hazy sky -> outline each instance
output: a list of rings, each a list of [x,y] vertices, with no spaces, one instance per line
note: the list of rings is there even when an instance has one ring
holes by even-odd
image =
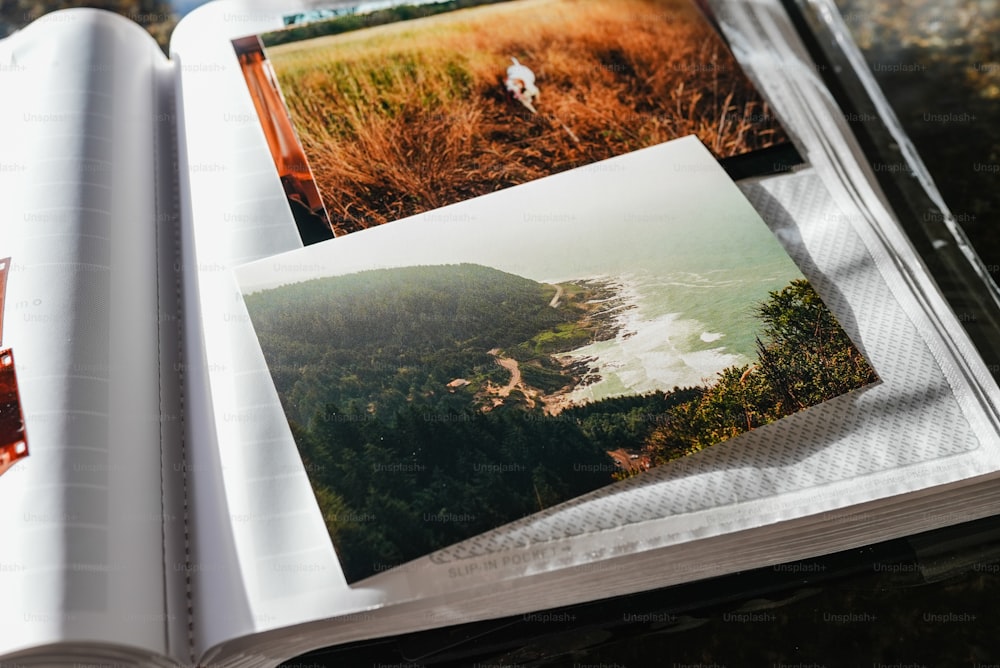
[[[783,262],[795,268],[757,214],[701,142],[691,136],[559,174],[247,265],[236,272],[245,293],[309,279],[379,268],[469,262],[485,265],[537,280],[549,282],[616,273],[632,268],[667,263],[700,271],[711,270],[714,262],[723,270],[734,263]]]

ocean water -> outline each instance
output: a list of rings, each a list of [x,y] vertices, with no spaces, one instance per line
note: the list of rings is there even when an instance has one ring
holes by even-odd
[[[728,270],[711,270],[701,273],[686,271],[643,271],[601,278],[614,282],[629,308],[618,311],[619,332],[614,339],[592,343],[560,356],[566,361],[591,360],[592,372],[601,379],[577,388],[568,396],[575,404],[610,397],[710,383],[725,367],[750,363],[756,358],[756,338],[761,334],[761,323],[755,313],[756,306],[767,298],[769,291],[781,289],[792,279],[799,277],[797,270],[790,271],[786,262],[778,261],[773,267],[735,268]]]

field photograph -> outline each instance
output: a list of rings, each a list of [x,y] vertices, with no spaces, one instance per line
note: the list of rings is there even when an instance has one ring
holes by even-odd
[[[698,139],[688,137],[487,195],[413,218],[405,224],[378,227],[241,267],[236,272],[249,314],[325,522],[349,581],[356,581],[673,460],[693,454],[878,380],[875,372],[757,214]]]
[[[390,9],[368,15],[352,15],[260,37],[337,235],[379,225],[694,133],[720,159],[788,142],[775,116],[740,69],[726,45],[691,0],[512,0],[459,9],[456,2]],[[287,40],[336,27],[344,32],[295,41]]]

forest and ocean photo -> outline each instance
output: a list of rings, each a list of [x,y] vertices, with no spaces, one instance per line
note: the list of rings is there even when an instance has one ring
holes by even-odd
[[[319,504],[349,580],[357,580],[731,438],[877,380],[874,371],[750,205],[696,138],[689,137],[238,268],[247,308]]]
[[[775,115],[745,75],[721,37],[692,0],[453,0],[441,2],[362,3],[336,17],[262,35],[263,44],[335,231],[341,234],[367,228],[695,133],[718,158],[740,155],[789,141]],[[365,4],[381,8],[361,13]]]

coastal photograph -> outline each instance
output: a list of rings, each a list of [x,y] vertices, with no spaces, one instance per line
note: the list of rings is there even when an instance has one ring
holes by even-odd
[[[711,446],[876,381],[878,377],[765,224],[697,138],[687,137],[238,268],[236,272],[249,314],[332,539],[350,582],[360,579]]]
[[[725,42],[694,0],[455,0],[446,2],[365,3],[328,12],[339,15],[299,25],[260,36],[262,60],[273,74],[336,236],[372,227],[691,134],[698,136],[716,158],[723,159],[789,143],[777,119],[740,68]],[[290,135],[271,147],[286,152]]]

